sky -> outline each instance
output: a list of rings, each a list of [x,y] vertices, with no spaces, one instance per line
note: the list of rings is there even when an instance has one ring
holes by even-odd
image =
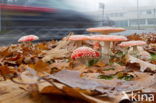
[[[106,10],[123,9],[128,8],[137,7],[137,0],[68,0],[69,1],[73,4],[75,4],[75,6],[79,7],[83,10],[88,11],[95,11],[99,9],[99,4],[100,2],[105,4],[105,8]],[[156,6],[156,0],[138,0],[139,1],[139,5],[140,7],[147,6]]]

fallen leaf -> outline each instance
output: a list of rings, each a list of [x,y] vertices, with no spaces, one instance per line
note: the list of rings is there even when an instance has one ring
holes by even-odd
[[[80,77],[80,73],[77,71],[67,70],[63,70],[59,72],[51,75],[49,77],[60,82],[69,86],[73,88],[77,88],[91,90],[95,90],[103,93],[107,92],[111,89],[113,88],[110,86],[109,87],[104,85],[105,84],[102,84],[92,80],[88,80]]]
[[[104,67],[105,67],[105,63],[102,61],[98,61],[95,65],[95,66]]]
[[[65,95],[70,96],[70,98],[74,97],[75,98],[79,98],[88,102],[93,103],[109,103],[111,102],[101,100],[99,99],[86,94],[86,92],[84,89],[83,91],[79,89],[75,88],[73,88],[60,84],[56,83],[54,84],[58,87],[57,88],[49,84],[46,84],[45,82],[44,87],[43,86],[40,93],[44,94],[48,94],[46,93],[50,94],[61,95]]]
[[[29,64],[29,68],[30,67],[34,69],[39,73],[48,72],[49,74],[51,70],[50,69],[49,64],[46,63],[41,60],[40,60],[34,64]]]
[[[38,83],[38,80],[39,78],[35,70],[32,69],[28,67],[25,71],[20,74],[20,77],[22,81],[22,83],[29,84],[34,84]]]
[[[12,53],[9,49],[11,48],[8,47],[4,49],[5,50],[0,51],[0,55],[6,57],[10,55],[12,55]]]
[[[16,71],[17,70],[13,70],[16,68],[12,68],[12,69],[7,66],[0,66],[0,76],[1,74],[4,78],[5,77],[9,75],[13,75]]]

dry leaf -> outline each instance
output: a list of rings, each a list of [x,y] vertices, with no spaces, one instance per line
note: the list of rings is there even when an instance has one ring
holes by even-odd
[[[49,65],[41,60],[40,60],[34,64],[31,64],[28,66],[34,69],[38,72],[40,73],[45,72],[51,73],[50,72],[50,70]]]
[[[7,66],[0,66],[0,75],[1,75],[5,78],[7,76],[12,75],[17,71],[13,70],[16,68],[12,68],[12,69]]]
[[[42,87],[41,92],[41,93],[45,94],[49,93],[47,94],[63,95],[67,95],[70,96],[71,99],[73,97],[82,99],[91,103],[109,103],[111,102],[104,101],[88,95],[87,96],[86,91],[83,90],[83,93],[82,90],[77,89],[69,87],[66,86],[58,83],[54,83],[57,87],[57,88],[53,86],[49,85],[51,84],[46,84],[45,82],[44,87]]]
[[[65,70],[63,70],[59,72],[49,76],[49,77],[58,81],[69,86],[73,88],[77,88],[90,90],[94,90],[104,93],[108,92],[111,88],[112,90],[112,88],[110,85],[109,87],[104,85],[105,84],[102,84],[92,80],[88,80],[80,77],[80,73],[77,71]]]
[[[27,68],[25,71],[20,74],[20,77],[22,81],[22,83],[30,84],[34,84],[38,83],[38,80],[39,78],[35,70],[31,69],[32,68]]]
[[[105,63],[102,61],[98,61],[95,65],[95,66],[104,67],[105,67]]]
[[[140,66],[140,71],[143,72],[147,69],[149,68],[151,71],[156,71],[156,65],[150,63],[139,59],[130,55],[127,56],[127,61],[131,63],[138,63]]]

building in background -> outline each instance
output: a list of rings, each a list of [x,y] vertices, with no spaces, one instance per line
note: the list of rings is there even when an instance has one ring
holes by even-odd
[[[106,10],[105,15],[115,22],[115,26],[119,26],[124,27],[131,29],[138,28],[139,26],[139,29],[150,29],[148,28],[156,29],[156,8],[155,6],[151,7],[153,6],[150,6],[146,7],[140,7],[139,9],[139,13],[138,11],[137,13],[137,8],[124,9],[120,10],[115,10],[107,11]],[[138,13],[138,17],[137,14]]]

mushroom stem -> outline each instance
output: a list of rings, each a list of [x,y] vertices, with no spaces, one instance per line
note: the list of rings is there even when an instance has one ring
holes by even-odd
[[[137,46],[134,46],[133,49],[133,51],[137,51],[138,53],[138,49]]]
[[[83,41],[81,40],[76,42],[78,43],[76,44],[78,48],[79,47],[83,45]]]
[[[131,48],[129,49],[128,53],[136,57],[137,57],[140,52],[137,47],[138,46],[133,46],[132,49],[132,51],[130,50]]]
[[[100,49],[100,45],[99,41],[95,41],[93,45],[93,49],[95,50],[99,50]]]
[[[86,65],[84,66],[88,66],[88,62],[89,60],[82,58],[78,60],[81,62],[79,63]]]
[[[124,55],[129,54],[130,47],[121,48],[121,47],[117,50],[120,50]]]
[[[110,42],[100,42],[101,46],[101,50],[102,58],[107,65],[109,63],[110,55]]]

